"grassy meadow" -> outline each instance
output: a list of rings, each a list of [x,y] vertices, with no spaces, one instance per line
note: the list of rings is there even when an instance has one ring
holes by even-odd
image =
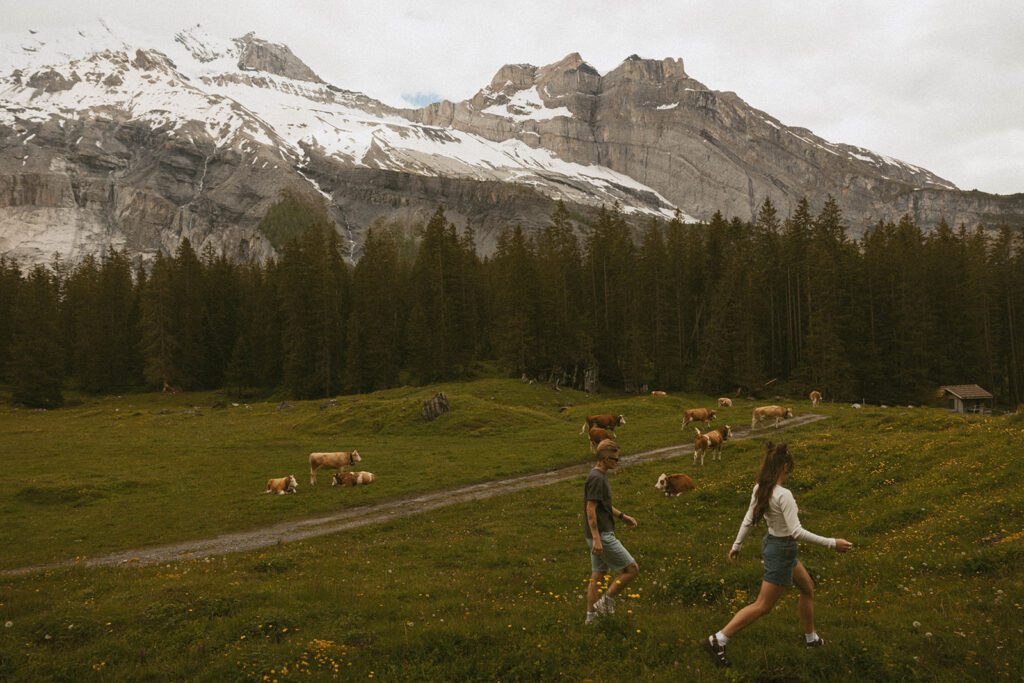
[[[613,615],[590,629],[582,625],[589,562],[581,528],[582,478],[255,552],[146,567],[53,569],[20,576],[0,576],[0,680],[499,680],[1020,680],[1024,675],[1024,416],[955,416],[938,409],[852,408],[825,404],[816,409],[831,418],[779,434],[797,456],[791,482],[806,528],[855,543],[848,555],[804,544],[800,556],[817,581],[817,629],[830,642],[825,649],[805,650],[796,617],[796,592],[728,645],[733,669],[717,670],[695,642],[723,625],[736,609],[755,597],[760,582],[759,529],[735,564],[724,558],[746,508],[765,437],[727,443],[723,462],[694,467],[688,457],[627,467],[612,476],[616,505],[638,518],[639,528],[619,534],[642,568]],[[629,421],[618,433],[627,453],[691,440],[679,427],[680,408],[712,404],[710,397],[593,396],[492,379],[339,398],[335,407],[325,401],[238,405],[218,395],[139,395],[94,399],[54,412],[0,407],[0,458],[7,483],[0,491],[0,570],[214,535],[465,484],[549,469],[591,459],[579,428],[587,412],[623,412]],[[310,488],[305,458],[309,451],[358,449],[379,480],[369,488],[332,489],[326,473]],[[668,500],[652,487],[661,471],[688,472],[699,486],[688,496]],[[440,389],[448,394],[454,410],[429,425],[419,417],[420,402]],[[301,484],[295,496],[262,496],[267,477],[294,474]],[[749,424],[750,403],[741,400],[723,416],[733,426]],[[790,401],[798,413],[811,412],[807,401]]]

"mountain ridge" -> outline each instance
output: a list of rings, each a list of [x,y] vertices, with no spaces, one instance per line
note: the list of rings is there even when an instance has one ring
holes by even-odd
[[[126,248],[145,261],[159,250],[171,251],[184,236],[234,257],[267,259],[276,251],[258,229],[260,217],[287,187],[325,198],[332,219],[358,255],[363,231],[378,218],[424,219],[439,202],[479,232],[481,250],[490,251],[501,228],[518,221],[528,228],[542,227],[554,201],[563,200],[582,215],[616,202],[628,216],[706,220],[716,211],[751,219],[766,196],[786,213],[804,195],[815,203],[832,193],[853,227],[910,211],[915,217],[1022,222],[1024,198],[967,194],[925,169],[853,146],[829,142],[802,128],[787,126],[731,93],[711,90],[687,74],[682,59],[649,60],[633,54],[603,76],[575,51],[549,65],[509,64],[499,68],[489,83],[467,100],[404,110],[324,81],[287,47],[248,33],[231,41],[212,37],[199,24],[157,40],[102,21],[95,25],[50,36],[31,32],[0,50],[0,252],[32,262],[49,260],[54,251],[71,260],[109,247]]]

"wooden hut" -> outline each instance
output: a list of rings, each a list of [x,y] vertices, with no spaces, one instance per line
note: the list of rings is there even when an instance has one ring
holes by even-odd
[[[952,412],[965,413],[992,413],[994,396],[977,384],[968,385],[952,385],[940,387],[939,392],[946,407]]]

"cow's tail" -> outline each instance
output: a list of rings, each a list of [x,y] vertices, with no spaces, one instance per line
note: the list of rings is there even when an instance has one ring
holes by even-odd
[[[751,427],[752,432],[755,429],[757,420],[756,413],[752,414]]]
[[[581,429],[580,435],[586,434],[588,426],[589,422],[585,421]]]
[[[695,428],[695,432],[697,437],[699,438],[703,436],[700,431],[699,428]]]

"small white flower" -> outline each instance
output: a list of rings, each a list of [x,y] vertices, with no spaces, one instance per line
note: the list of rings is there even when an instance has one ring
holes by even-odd
[[[913,627],[915,628],[919,628],[921,625],[921,623],[920,622],[915,620],[913,623]]]
[[[5,628],[9,628],[13,627],[13,621],[7,620],[4,625]]]
[[[927,632],[926,631],[925,636],[929,638],[932,637],[932,633],[931,632]]]

